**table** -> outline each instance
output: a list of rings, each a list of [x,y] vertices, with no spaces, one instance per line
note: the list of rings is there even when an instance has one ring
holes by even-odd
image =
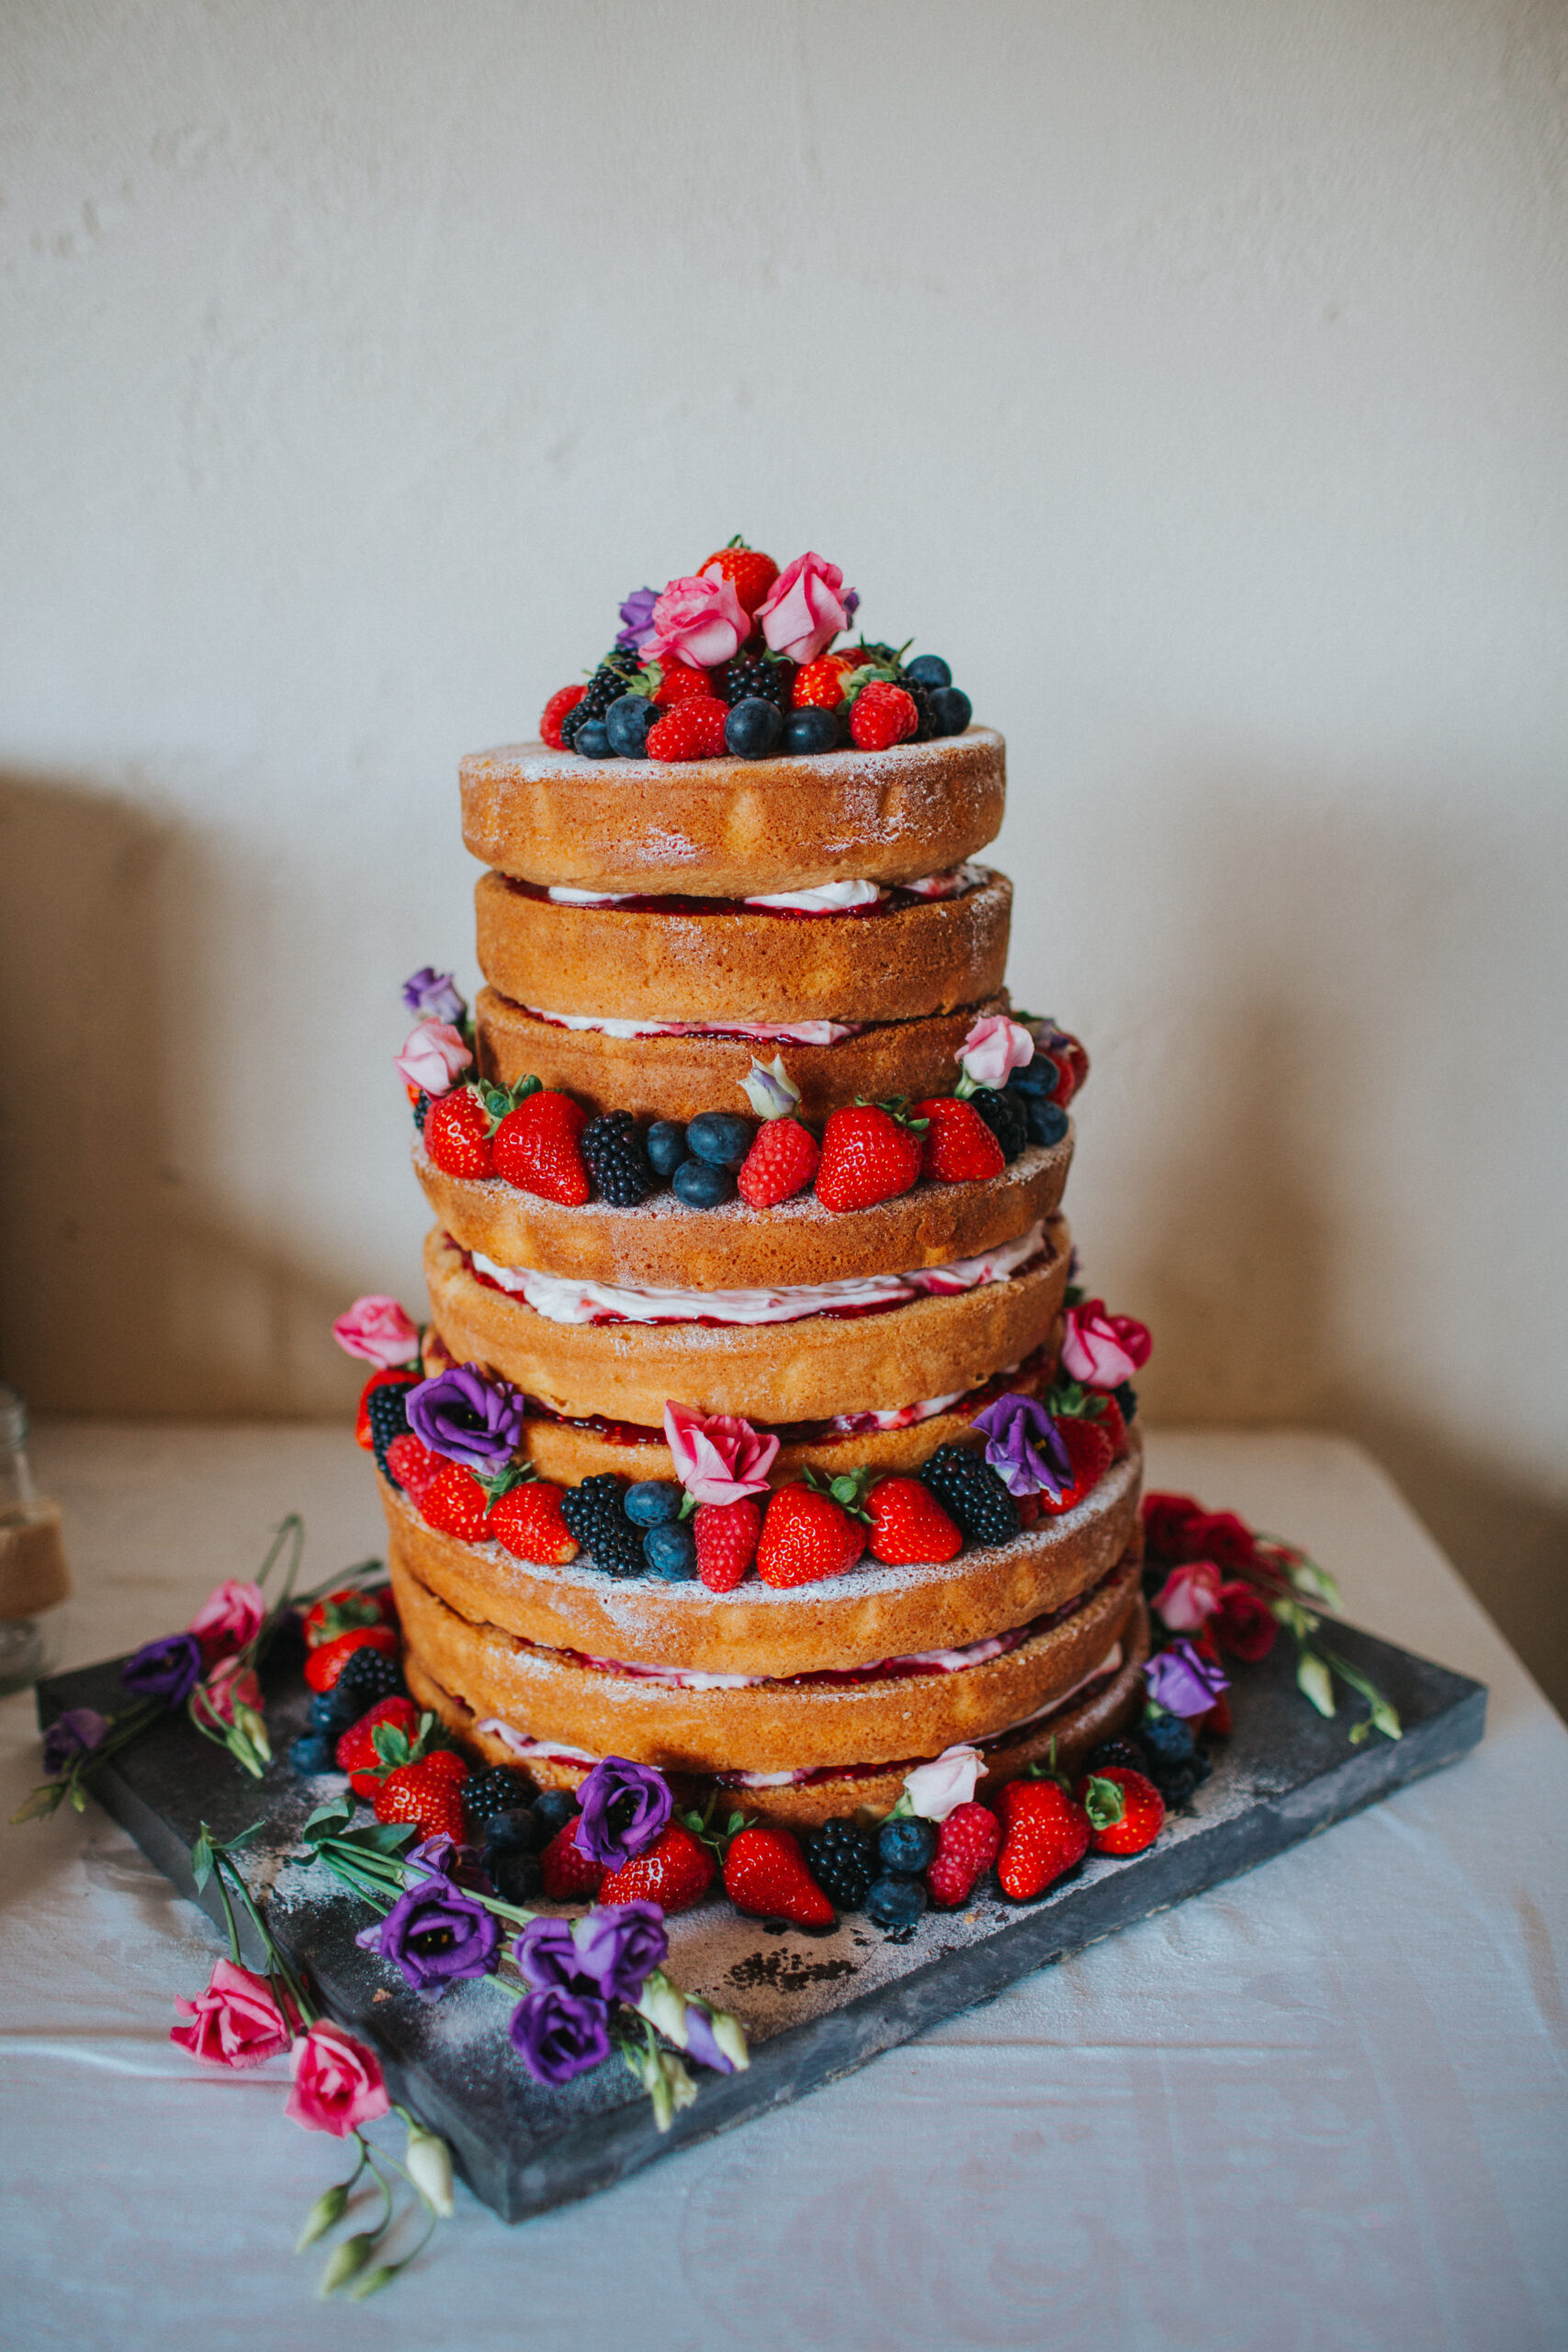
[[[314,2303],[315,2258],[289,2252],[306,2205],[342,2170],[338,2147],[284,2120],[281,2062],[243,2075],[198,2068],[167,2041],[172,1996],[204,1984],[215,1946],[209,1929],[96,1809],[0,1837],[0,2048],[7,2233],[0,2344],[310,2352],[346,2342],[569,2352],[1533,2352],[1568,2341],[1568,2000],[1563,1992],[1568,1732],[1375,1464],[1348,1442],[1312,1432],[1159,1432],[1151,1439],[1149,1476],[1303,1543],[1338,1576],[1356,1621],[1492,1685],[1488,1736],[1478,1754],[1235,1883],[1048,1970],[807,2101],[673,2157],[607,2195],[509,2232],[466,2193],[422,2266],[363,2311]],[[337,1428],[46,1425],[34,1449],[43,1484],[62,1500],[80,1590],[66,1665],[89,1662],[181,1623],[219,1577],[254,1573],[269,1523],[290,1507],[306,1513],[312,1577],[376,1549],[379,1520],[363,1460]],[[0,1704],[0,1770],[6,1814],[38,1773],[29,1700]]]

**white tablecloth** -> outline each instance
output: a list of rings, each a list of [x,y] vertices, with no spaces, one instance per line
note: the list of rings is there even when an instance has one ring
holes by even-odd
[[[167,2041],[171,1998],[206,1982],[213,1935],[97,1810],[0,1833],[6,2211],[0,2343],[19,2347],[143,2347],[528,2346],[531,2352],[681,2352],[1074,2347],[1074,2352],[1541,2351],[1568,2343],[1568,2013],[1562,1977],[1568,1734],[1380,1471],[1352,1446],[1313,1434],[1201,1434],[1156,1437],[1150,1476],[1303,1543],[1340,1577],[1352,1618],[1492,1685],[1488,1737],[1481,1752],[1240,1881],[1090,1949],[807,2100],[668,2160],[606,2195],[509,2231],[467,2194],[418,2270],[362,2308],[314,2303],[317,2260],[288,2250],[307,2203],[342,2169],[339,2147],[285,2120],[278,2064],[242,2076],[198,2067]],[[306,1511],[315,1576],[377,1548],[378,1517],[362,1458],[336,1430],[70,1427],[44,1430],[35,1449],[47,1486],[62,1499],[80,1589],[67,1663],[86,1663],[180,1624],[218,1576],[253,1572],[269,1523],[292,1506]],[[30,1698],[0,1705],[6,1814],[38,1773]]]

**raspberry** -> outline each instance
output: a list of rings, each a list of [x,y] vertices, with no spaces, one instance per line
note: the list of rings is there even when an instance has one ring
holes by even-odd
[[[388,1450],[385,1467],[388,1476],[407,1494],[417,1508],[426,1487],[441,1466],[441,1458],[435,1455],[410,1430],[392,1439]]]
[[[701,1504],[693,1520],[698,1577],[707,1589],[717,1593],[732,1590],[742,1579],[756,1555],[761,1524],[761,1514],[757,1499],[744,1496],[726,1505]]]
[[[711,673],[703,669],[676,662],[661,664],[660,683],[653,699],[658,707],[668,710],[683,701],[697,696],[712,697],[714,691]]]
[[[773,1206],[807,1187],[816,1175],[820,1157],[819,1148],[808,1130],[795,1119],[787,1117],[764,1121],[737,1176],[740,1197],[754,1210]]]
[[[725,730],[728,715],[728,706],[710,693],[687,697],[651,728],[646,745],[647,756],[668,763],[721,757],[726,752]]]
[[[1001,1844],[1001,1826],[987,1807],[973,1802],[958,1805],[939,1826],[937,1850],[927,1870],[926,1881],[933,1905],[953,1909],[966,1900],[980,1877],[995,1860]]]
[[[573,684],[561,689],[548,699],[539,723],[541,739],[548,747],[558,751],[564,748],[561,730],[562,723],[567,717],[583,699],[586,690],[581,684]]]

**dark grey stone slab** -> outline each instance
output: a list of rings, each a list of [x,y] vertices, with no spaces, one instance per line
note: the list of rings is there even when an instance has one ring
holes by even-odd
[[[1259,1864],[1398,1787],[1460,1757],[1483,1736],[1485,1687],[1352,1628],[1336,1628],[1336,1645],[1389,1696],[1405,1724],[1404,1739],[1349,1745],[1350,1708],[1325,1723],[1294,1689],[1292,1647],[1282,1640],[1264,1665],[1239,1669],[1232,1696],[1236,1726],[1193,1806],[1144,1855],[1121,1862],[1097,1857],[1030,1906],[985,1896],[959,1914],[929,1915],[910,1944],[895,1946],[856,1917],[825,1939],[771,1931],[737,1915],[720,1894],[671,1921],[671,1976],[743,2018],[752,2039],[751,2068],[729,2078],[702,2074],[700,2097],[662,2139],[653,2128],[648,2101],[618,2062],[555,2092],[529,2079],[504,2040],[505,2000],[491,1984],[462,1985],[434,2007],[415,2000],[390,1966],[358,1951],[352,1939],[369,1913],[321,1867],[301,1863],[298,1832],[310,1808],[339,1782],[302,1782],[280,1763],[256,1784],[179,1716],[157,1727],[100,1776],[98,1798],[181,1892],[218,1917],[214,1892],[197,1897],[188,1858],[202,1821],[225,1838],[265,1818],[269,1827],[245,1853],[247,1872],[282,1944],[312,1975],[330,2011],[378,2046],[395,2093],[448,2139],[472,2188],[505,2219],[513,2221],[603,2188],[660,2154],[798,2097],[1056,1959]],[[115,1661],[40,1684],[40,1722],[82,1703],[110,1711],[119,1696]],[[278,1667],[269,1682],[268,1720],[281,1754],[305,1719],[306,1697],[296,1668]]]

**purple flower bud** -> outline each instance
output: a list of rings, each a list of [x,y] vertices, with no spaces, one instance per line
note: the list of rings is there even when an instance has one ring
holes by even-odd
[[[1045,1492],[1055,1501],[1073,1482],[1071,1461],[1048,1411],[1036,1398],[1009,1392],[976,1416],[973,1426],[987,1435],[986,1461],[998,1475],[1014,1496]]]
[[[433,1452],[479,1471],[497,1470],[512,1458],[521,1435],[524,1418],[524,1395],[508,1382],[491,1380],[477,1363],[469,1363],[423,1381],[406,1391],[406,1408],[411,1430]]]
[[[46,1773],[52,1777],[83,1756],[98,1747],[110,1728],[109,1719],[92,1708],[82,1707],[64,1711],[46,1730],[43,1738],[43,1761]]]
[[[502,1931],[495,1917],[443,1876],[422,1877],[403,1893],[387,1917],[364,1932],[358,1941],[398,1964],[410,1986],[427,1997],[438,1997],[451,1982],[481,1976],[493,1971]]]
[[[138,1697],[164,1700],[172,1709],[182,1705],[194,1689],[202,1670],[202,1653],[199,1641],[190,1633],[181,1633],[145,1644],[120,1669],[120,1679],[125,1688]]]
[[[648,586],[633,591],[618,609],[623,626],[615,640],[617,646],[641,648],[653,633],[652,612],[660,592]]]
[[[846,626],[852,621],[859,608],[861,601],[858,591],[852,589],[844,593],[841,599],[846,616]]]
[[[728,2074],[735,2071],[733,2061],[719,2047],[711,2021],[705,2011],[695,2003],[688,2003],[685,2018],[685,2054],[696,2062],[716,2071]]]
[[[402,1857],[404,1869],[424,1876],[447,1879],[466,1892],[489,1894],[494,1892],[490,1880],[473,1849],[457,1844],[446,1836],[434,1836],[408,1849]]]
[[[555,1984],[547,1984],[525,1995],[516,2005],[508,2028],[511,2043],[536,2080],[548,2085],[561,2085],[602,2063],[611,2053],[606,2004],[594,1996],[573,1993]]]
[[[408,1010],[418,1017],[459,1026],[467,1011],[467,1002],[451,974],[437,973],[434,967],[426,967],[411,976],[402,985],[402,1000]]]
[[[1229,1685],[1229,1679],[1218,1665],[1203,1657],[1190,1641],[1181,1640],[1153,1656],[1145,1669],[1147,1694],[1154,1702],[1172,1713],[1188,1718],[1206,1713]]]
[[[606,2001],[617,1999],[635,2005],[649,1973],[663,1962],[669,1948],[661,1906],[648,1901],[633,1901],[622,1905],[595,1906],[574,1924],[573,1934],[579,1966]]]
[[[582,1854],[613,1871],[653,1846],[673,1814],[672,1796],[659,1771],[612,1755],[596,1765],[581,1784],[579,1797],[581,1809],[576,1824],[574,1841]]]

